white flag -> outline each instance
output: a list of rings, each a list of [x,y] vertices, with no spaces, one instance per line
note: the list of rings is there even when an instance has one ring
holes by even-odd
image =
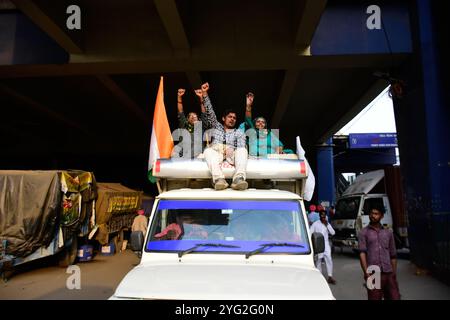
[[[300,160],[304,160],[306,163],[307,168],[308,172],[308,176],[306,182],[303,197],[306,201],[310,201],[312,198],[314,192],[315,184],[315,178],[310,166],[305,156],[305,152],[301,145],[299,136],[296,137],[297,154]]]

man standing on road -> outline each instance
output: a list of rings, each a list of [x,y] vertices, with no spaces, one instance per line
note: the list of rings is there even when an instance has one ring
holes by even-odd
[[[321,219],[315,222],[311,225],[311,233],[317,232],[322,234],[324,236],[325,246],[325,252],[318,254],[318,258],[316,262],[316,266],[319,271],[322,272],[322,260],[326,261],[325,262],[328,275],[327,281],[331,284],[336,284],[336,280],[332,277],[333,269],[333,264],[331,254],[331,248],[329,242],[329,235],[333,235],[336,233],[332,227],[328,222],[327,217],[325,211],[321,211],[319,215]]]
[[[235,169],[231,187],[236,190],[244,190],[248,188],[248,184],[246,181],[246,170],[248,155],[246,147],[246,142],[245,135],[242,131],[235,128],[236,124],[236,113],[231,110],[226,110],[223,115],[222,120],[222,124],[218,122],[217,118],[208,95],[209,85],[210,84],[206,83],[201,86],[201,90],[203,98],[203,103],[205,107],[205,120],[208,128],[213,128],[211,146],[207,148],[204,152],[205,159],[211,172],[213,183],[215,190],[222,190],[227,188],[228,184],[222,171],[221,165],[224,160],[230,165],[234,165]]]
[[[135,231],[140,231],[142,232],[144,237],[146,236],[148,221],[148,220],[143,209],[139,209],[137,212],[137,216],[134,218],[131,230],[132,232]]]
[[[380,222],[383,218],[384,214],[384,208],[380,206],[372,206],[369,214],[370,224],[366,227],[362,229],[358,236],[360,256],[360,263],[364,274],[364,278],[366,282],[369,277],[373,277],[380,276],[379,286],[371,289],[367,285],[368,297],[369,300],[380,300],[384,297],[385,300],[400,300],[400,295],[396,275],[397,264],[396,255],[396,251],[393,234],[389,229],[385,229]],[[381,274],[369,274],[368,267],[376,267],[380,270]],[[375,280],[375,285],[378,283]]]

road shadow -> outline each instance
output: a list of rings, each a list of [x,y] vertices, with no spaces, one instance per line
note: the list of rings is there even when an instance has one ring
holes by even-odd
[[[35,300],[106,300],[114,294],[115,288],[111,287],[103,286],[96,286],[82,285],[80,289],[74,289],[60,288],[53,291],[40,296],[36,296]]]

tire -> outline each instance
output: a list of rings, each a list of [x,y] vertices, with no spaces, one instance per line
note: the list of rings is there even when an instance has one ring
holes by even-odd
[[[77,257],[78,241],[76,236],[74,236],[70,245],[70,246],[64,248],[60,255],[58,259],[58,265],[61,267],[66,268],[70,265],[74,264],[75,261]]]

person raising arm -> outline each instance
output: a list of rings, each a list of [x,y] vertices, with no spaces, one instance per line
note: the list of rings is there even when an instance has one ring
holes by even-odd
[[[222,124],[218,121],[210,100],[208,95],[209,83],[204,83],[201,88],[202,92],[202,98],[205,108],[205,118],[208,127],[213,129],[212,136],[211,146],[206,149],[204,153],[206,161],[211,172],[213,185],[216,190],[222,190],[227,188],[228,184],[226,181],[220,165],[224,160],[230,164],[235,166],[235,172],[233,176],[231,187],[236,190],[244,190],[248,188],[248,184],[246,181],[246,170],[248,154],[246,149],[245,136],[242,131],[235,128],[236,124],[236,114],[233,110],[229,109],[224,112],[222,118]]]

